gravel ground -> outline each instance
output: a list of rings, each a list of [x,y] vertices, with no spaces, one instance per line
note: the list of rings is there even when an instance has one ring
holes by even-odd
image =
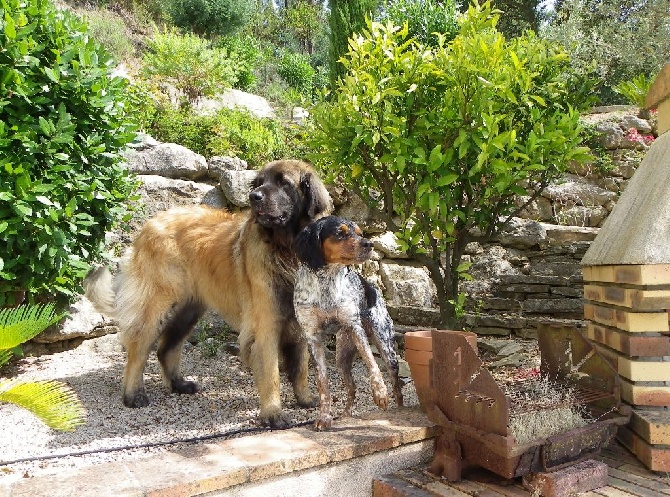
[[[31,414],[11,404],[0,403],[0,479],[27,477],[105,462],[131,459],[165,451],[176,444],[197,443],[200,438],[241,436],[264,431],[254,423],[259,410],[259,402],[250,371],[243,366],[237,357],[220,349],[211,357],[211,348],[186,344],[182,370],[187,377],[200,383],[202,391],[195,395],[172,395],[163,387],[155,354],[151,356],[145,375],[147,389],[152,405],[141,409],[124,408],[121,401],[121,382],[124,354],[115,334],[86,341],[74,350],[48,355],[25,358],[13,365],[10,374],[19,373],[22,379],[57,379],[66,383],[76,391],[87,411],[86,424],[71,432],[58,432],[49,429]],[[358,387],[353,416],[378,409],[371,398],[367,369],[359,360],[353,368]],[[314,421],[319,408],[305,409],[296,405],[290,385],[282,378],[282,402],[296,424]],[[335,368],[331,364],[331,390],[333,394],[335,416],[343,410],[346,394]],[[412,382],[402,387],[406,406],[419,404]],[[310,374],[312,389],[316,392],[314,376]],[[390,407],[396,406],[391,398]]]

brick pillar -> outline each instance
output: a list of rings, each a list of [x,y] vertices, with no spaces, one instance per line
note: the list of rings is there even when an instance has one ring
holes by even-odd
[[[669,322],[670,296],[670,264],[649,264],[645,265],[609,265],[587,266],[583,268],[584,280],[585,316],[587,320],[586,335],[620,375],[622,388],[621,399],[634,408],[630,424],[620,429],[619,438],[648,468],[657,471],[670,471],[670,412],[666,410],[670,403],[670,326]]]

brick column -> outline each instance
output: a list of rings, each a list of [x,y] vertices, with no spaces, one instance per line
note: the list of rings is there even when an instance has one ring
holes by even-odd
[[[670,310],[670,264],[651,264],[647,265],[616,265],[584,266],[583,271],[584,279],[585,317],[588,321],[585,333],[595,346],[610,362],[620,376],[622,388],[621,399],[633,407],[631,423],[619,431],[619,439],[650,469],[658,471],[670,471],[670,412],[665,410],[670,403],[670,329],[668,308]]]

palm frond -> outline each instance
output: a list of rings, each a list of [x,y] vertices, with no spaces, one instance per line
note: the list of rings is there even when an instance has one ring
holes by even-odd
[[[9,349],[13,348],[31,339],[62,318],[64,314],[56,315],[54,304],[46,304],[44,305],[23,305],[13,308],[6,308],[0,309],[0,350]]]
[[[0,368],[5,364],[9,362],[10,359],[12,358],[13,354],[12,350],[0,350]]]
[[[24,382],[16,380],[0,380],[0,401],[10,402],[30,411],[52,429],[64,431],[72,431],[78,426],[85,423],[86,411],[73,390],[62,382],[56,381],[46,381]]]

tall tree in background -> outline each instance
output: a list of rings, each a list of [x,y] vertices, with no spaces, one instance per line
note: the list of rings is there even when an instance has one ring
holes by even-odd
[[[333,86],[337,79],[345,73],[345,69],[342,63],[338,62],[341,57],[348,52],[348,41],[352,34],[362,32],[366,27],[366,16],[371,17],[371,13],[375,11],[380,0],[330,0],[330,10],[329,21],[330,33],[329,56],[329,69],[331,84]]]
[[[494,7],[502,12],[497,28],[508,38],[520,36],[527,30],[538,31],[540,23],[540,19],[539,0],[495,0]]]
[[[598,83],[598,95],[602,104],[623,103],[619,95],[611,89],[623,81],[628,81],[639,75],[652,79],[664,64],[670,61],[670,2],[666,0],[561,0],[555,4],[555,12],[540,33],[549,40],[560,43],[569,50],[574,67],[585,77],[594,77]]]

